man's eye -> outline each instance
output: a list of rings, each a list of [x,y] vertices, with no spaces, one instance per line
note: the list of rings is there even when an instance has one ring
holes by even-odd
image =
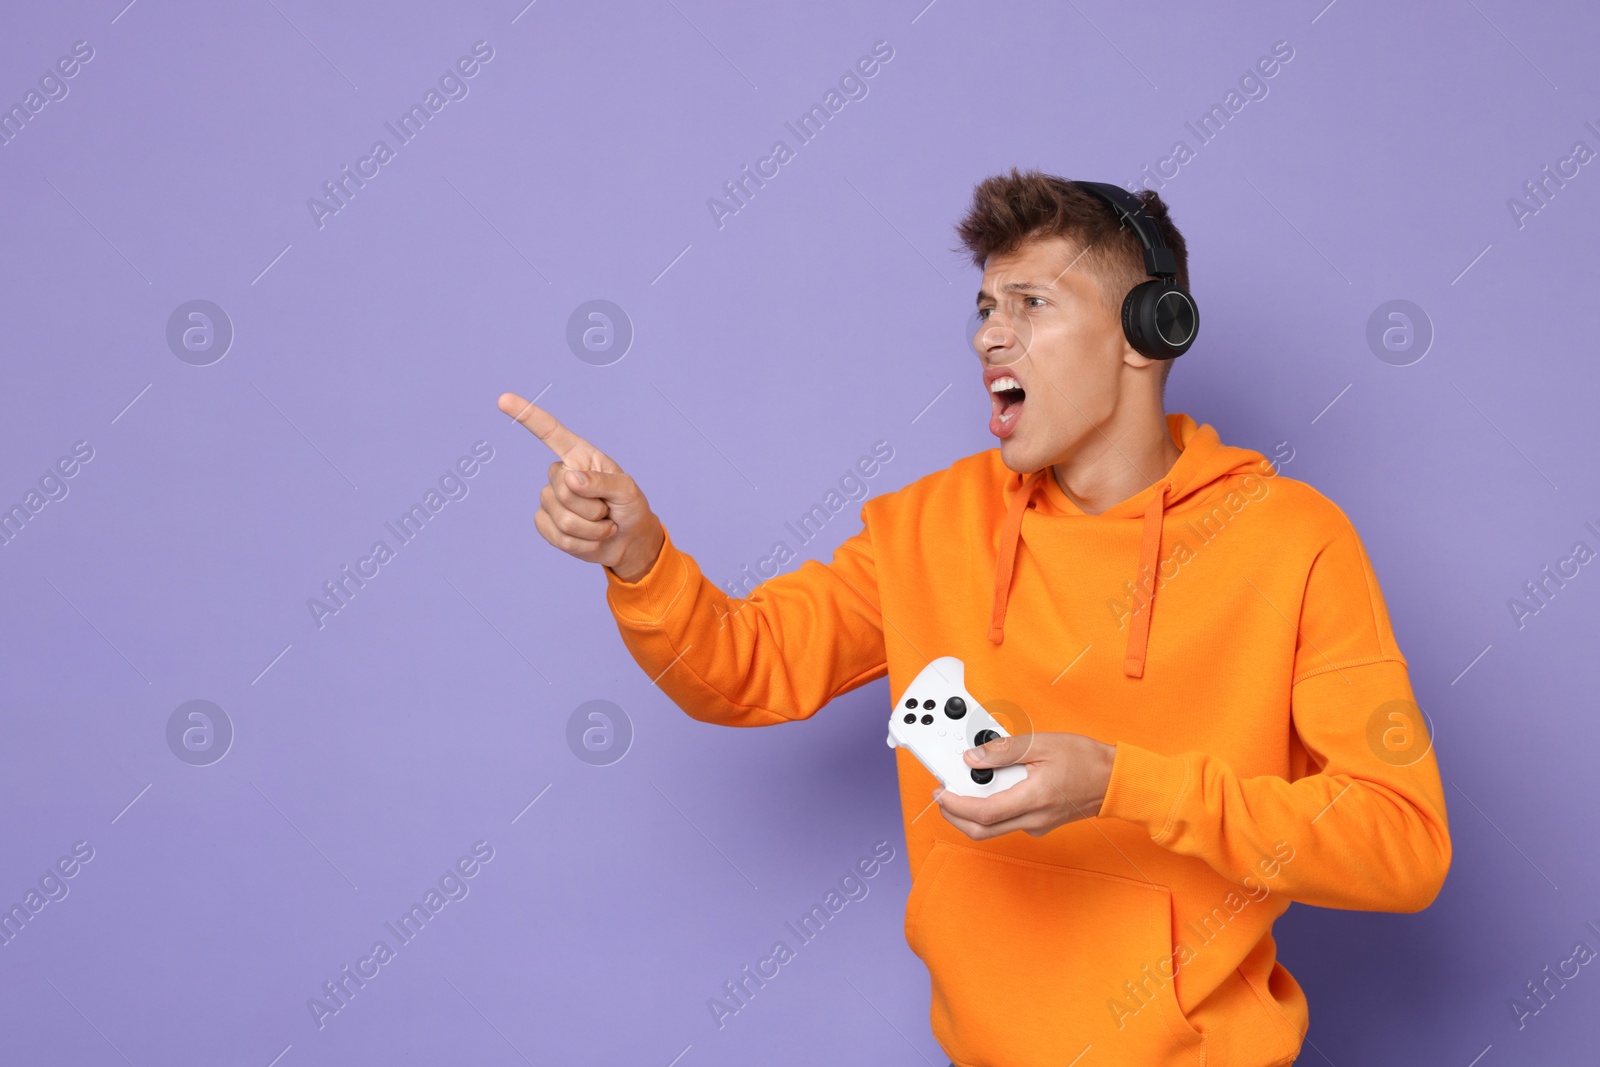
[[[985,321],[994,309],[985,307],[978,309],[977,316],[981,321]],[[1043,298],[1032,296],[1023,298],[1026,301],[1038,301],[1040,307],[1047,303]]]

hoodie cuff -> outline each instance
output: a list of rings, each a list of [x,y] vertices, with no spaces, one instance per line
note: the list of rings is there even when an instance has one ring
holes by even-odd
[[[624,581],[609,567],[604,567],[607,583],[607,602],[615,617],[620,621],[643,627],[655,628],[660,626],[689,584],[693,564],[689,557],[675,546],[669,533],[663,528],[663,543],[659,554],[649,570],[635,582]]]
[[[1192,770],[1188,761],[1180,757],[1162,755],[1119,740],[1116,747],[1111,776],[1099,811],[1099,816],[1117,818],[1142,826],[1157,844],[1163,843],[1173,830],[1177,808],[1189,789]]]

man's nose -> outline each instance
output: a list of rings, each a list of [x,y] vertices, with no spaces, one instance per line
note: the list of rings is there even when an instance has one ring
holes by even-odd
[[[1007,343],[1008,330],[1003,327],[1003,322],[997,311],[992,311],[986,319],[976,319],[974,328],[971,335],[971,344],[981,354],[987,354],[989,350]]]
[[[999,365],[1015,362],[1026,354],[1026,345],[1009,323],[996,321],[992,314],[990,318],[980,327],[974,338],[976,347],[984,362],[989,365]]]

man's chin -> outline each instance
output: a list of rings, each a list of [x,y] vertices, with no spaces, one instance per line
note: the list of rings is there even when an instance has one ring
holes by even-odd
[[[1003,439],[1000,443],[1001,460],[1007,468],[1018,473],[1027,474],[1040,468],[1045,463],[1038,457],[1036,449],[1031,449],[1023,442],[1014,437]]]

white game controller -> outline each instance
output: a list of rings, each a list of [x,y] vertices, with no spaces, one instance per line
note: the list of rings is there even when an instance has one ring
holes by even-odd
[[[964,761],[964,751],[1009,733],[964,688],[964,662],[948,655],[931,661],[914,679],[892,709],[887,743],[891,748],[905,746],[948,790],[962,796],[986,797],[1010,787],[1028,776],[1025,767],[1016,764],[998,768],[973,768]]]

